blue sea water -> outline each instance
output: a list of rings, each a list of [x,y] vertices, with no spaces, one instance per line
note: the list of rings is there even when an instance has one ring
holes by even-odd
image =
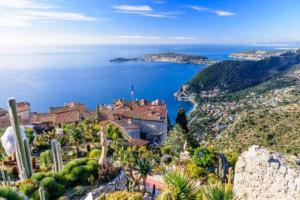
[[[192,109],[192,105],[188,102],[178,102],[173,95],[178,89],[195,75],[200,70],[205,66],[201,65],[190,65],[169,63],[151,62],[140,62],[110,63],[109,60],[118,57],[136,57],[151,53],[170,52],[185,53],[201,55],[220,60],[229,59],[228,56],[231,52],[242,51],[254,49],[273,49],[276,47],[231,46],[213,45],[115,45],[106,46],[102,45],[100,46],[72,46],[28,47],[24,49],[13,48],[0,51],[0,107],[6,108],[6,102],[7,98],[13,96],[19,101],[27,101],[31,103],[32,111],[43,112],[47,112],[48,108],[52,106],[60,106],[67,102],[74,101],[86,104],[89,109],[95,108],[96,104],[110,104],[114,99],[121,98],[130,99],[131,84],[134,84],[136,98],[154,100],[158,98],[164,100],[168,106],[168,111],[171,121],[175,120],[177,108],[183,107],[188,111]]]

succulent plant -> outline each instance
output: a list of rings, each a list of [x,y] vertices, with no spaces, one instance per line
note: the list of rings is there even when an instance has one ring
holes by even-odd
[[[18,118],[17,110],[16,101],[13,97],[8,100],[9,111],[11,124],[13,128],[14,136],[16,147],[16,154],[17,162],[19,170],[19,176],[22,181],[31,177],[33,172],[32,165],[31,152],[28,140],[27,138],[23,139],[21,133],[21,131]]]

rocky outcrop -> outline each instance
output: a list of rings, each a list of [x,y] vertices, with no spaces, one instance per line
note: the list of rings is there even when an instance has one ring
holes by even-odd
[[[292,166],[296,163],[289,163],[287,158],[277,153],[271,153],[267,150],[259,146],[255,145],[250,147],[248,151],[243,152],[239,158],[236,164],[235,170],[234,185],[234,191],[235,199],[264,200],[277,200],[282,199],[289,200],[300,199],[300,169],[296,166]]]

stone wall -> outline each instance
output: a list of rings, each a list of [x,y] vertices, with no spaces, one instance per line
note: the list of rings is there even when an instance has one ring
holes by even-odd
[[[290,159],[277,153],[271,153],[267,150],[259,146],[255,145],[250,147],[248,151],[243,152],[236,162],[234,182],[234,189],[235,199],[264,200],[289,200],[300,199],[300,172],[299,168],[295,163],[295,159]]]
[[[97,188],[93,189],[91,193],[92,193],[92,198],[96,200],[100,197],[102,193],[107,193],[112,192],[125,190],[126,188],[126,181],[127,183],[125,172],[123,169],[118,176],[109,182],[99,186]],[[87,199],[87,198],[89,194],[86,194],[86,196],[79,199],[83,200]],[[69,199],[73,199],[75,198],[69,197]]]

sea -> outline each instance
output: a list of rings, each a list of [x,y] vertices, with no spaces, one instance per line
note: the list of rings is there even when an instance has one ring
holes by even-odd
[[[47,112],[49,107],[54,106],[60,106],[65,103],[73,101],[83,103],[90,109],[95,109],[97,104],[110,104],[116,99],[122,98],[131,100],[131,89],[133,84],[135,94],[135,98],[152,100],[161,99],[167,104],[169,117],[173,123],[176,117],[176,113],[179,108],[184,108],[188,113],[194,106],[189,102],[177,101],[173,94],[184,84],[188,82],[196,73],[205,67],[204,65],[168,63],[162,62],[135,62],[111,63],[110,59],[121,57],[129,58],[142,56],[146,54],[168,52],[185,53],[189,54],[206,56],[211,59],[218,60],[232,59],[227,56],[233,52],[253,50],[271,50],[277,47],[255,46],[217,45],[82,45],[80,46],[38,46],[16,47],[0,47],[0,107],[7,109],[6,100],[10,97],[14,97],[19,101],[25,101],[30,102],[32,111],[37,112]]]

